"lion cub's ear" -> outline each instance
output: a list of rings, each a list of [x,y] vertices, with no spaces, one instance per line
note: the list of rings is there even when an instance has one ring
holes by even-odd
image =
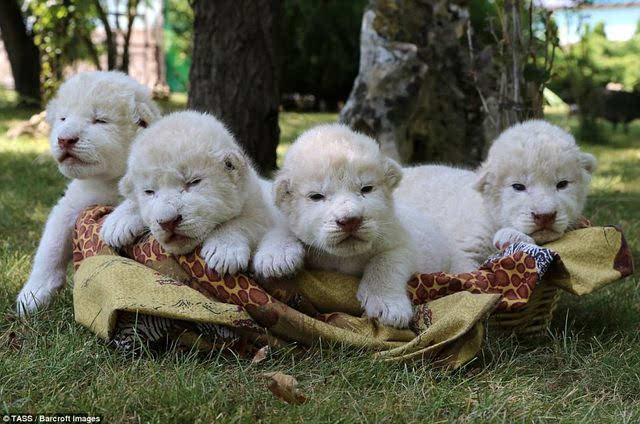
[[[485,193],[489,187],[493,184],[493,174],[489,171],[480,168],[477,172],[477,178],[473,185],[473,189],[481,193]]]
[[[276,177],[273,183],[273,197],[276,207],[281,208],[282,204],[291,197],[290,182],[289,178],[283,173],[279,173]]]
[[[597,161],[595,157],[591,154],[587,153],[581,153],[580,156],[580,163],[583,168],[584,169],[590,174],[594,173],[597,167]]]
[[[127,172],[120,180],[118,184],[119,191],[122,196],[129,199],[134,199],[134,191],[135,189],[131,175]]]
[[[47,123],[51,126],[53,126],[56,120],[57,107],[59,102],[58,98],[54,97],[47,105],[46,110],[46,114],[45,119]]]
[[[222,152],[219,156],[224,168],[226,172],[230,173],[233,180],[237,182],[239,178],[245,174],[248,166],[248,160],[242,152],[235,150],[231,150]]]
[[[389,158],[385,158],[384,167],[385,168],[384,175],[385,185],[391,190],[395,189],[399,184],[402,178],[403,173],[401,168],[399,164],[394,160]]]
[[[159,118],[161,115],[159,108],[151,98],[143,93],[135,93],[134,98],[135,106],[133,119],[137,126],[141,128],[146,128]]]

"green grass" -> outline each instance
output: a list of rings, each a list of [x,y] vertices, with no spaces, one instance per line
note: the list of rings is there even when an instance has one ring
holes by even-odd
[[[27,413],[80,412],[101,414],[110,422],[323,422],[541,422],[640,422],[640,295],[637,276],[581,299],[564,294],[549,333],[532,340],[488,334],[481,355],[464,369],[451,373],[372,360],[367,354],[324,349],[300,358],[281,351],[257,365],[228,356],[203,357],[176,352],[133,359],[114,351],[73,320],[71,288],[67,286],[53,306],[24,323],[16,321],[13,313],[15,296],[27,277],[40,232],[50,208],[63,192],[65,184],[48,155],[46,140],[8,140],[0,135],[0,412]],[[617,223],[623,226],[637,262],[639,258],[640,204],[640,123],[633,124],[629,135],[612,134],[608,126],[602,125],[611,140],[605,145],[582,145],[598,157],[600,164],[586,213],[596,223]],[[265,371],[281,371],[295,376],[310,400],[302,406],[291,406],[276,399],[258,376]],[[337,116],[284,113],[281,118],[283,144],[279,154],[296,135],[313,124],[335,120]],[[11,110],[10,99],[0,98],[0,134],[4,132],[11,121],[27,118],[32,111]],[[568,128],[575,128],[575,119],[553,114],[550,118]]]

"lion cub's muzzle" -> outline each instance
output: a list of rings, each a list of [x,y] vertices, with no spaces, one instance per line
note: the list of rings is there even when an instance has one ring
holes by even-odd
[[[532,218],[536,226],[536,231],[545,230],[552,230],[555,223],[556,222],[557,212],[553,211],[555,212],[550,213],[538,214],[531,212]]]
[[[179,227],[183,219],[182,215],[178,215],[170,219],[162,221],[157,221],[158,225],[161,227],[165,234],[164,241],[166,243],[179,243],[190,239],[192,238],[184,234],[180,233]]]
[[[159,226],[166,232],[170,234],[174,234],[175,233],[178,226],[182,221],[182,215],[177,215],[177,216],[171,219],[164,221],[158,221]]]
[[[353,216],[339,219],[335,221],[339,229],[343,232],[349,234],[354,234],[359,230],[361,226],[363,221],[362,217]]]

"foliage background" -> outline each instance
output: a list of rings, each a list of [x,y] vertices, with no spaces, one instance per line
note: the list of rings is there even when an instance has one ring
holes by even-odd
[[[325,102],[328,108],[335,110],[339,103],[347,98],[358,70],[359,56],[359,33],[362,15],[368,0],[284,0],[281,21],[282,70],[281,93],[311,94]],[[640,22],[633,38],[627,41],[611,41],[606,38],[603,22],[592,27],[580,24],[579,18],[576,23],[583,36],[580,42],[558,48],[548,87],[568,103],[576,103],[586,91],[594,87],[603,87],[610,82],[622,84],[623,89],[640,91]],[[98,25],[98,14],[93,1],[76,2],[65,0],[54,2],[46,0],[23,0],[22,6],[42,57],[42,80],[46,99],[54,91],[62,78],[64,67],[82,60],[98,63],[98,58],[106,52],[104,44],[92,42],[91,35]],[[191,58],[193,14],[189,0],[163,0],[165,57],[168,83],[172,91],[187,92]],[[471,20],[476,43],[487,45],[500,35],[497,2],[488,0],[471,0],[470,5]],[[534,25],[540,25],[542,15],[537,13]]]
[[[573,103],[579,95],[579,86],[604,87],[610,82],[622,84],[624,91],[640,91],[640,21],[633,37],[627,41],[611,41],[606,38],[604,23],[601,22],[592,28],[588,26],[583,27],[583,36],[580,42],[565,47],[558,52],[553,74],[549,87],[566,101]]]
[[[188,1],[184,0],[164,0],[164,33],[166,72],[167,83],[173,92],[188,92],[189,71],[191,63],[191,54],[193,34],[193,11]]]

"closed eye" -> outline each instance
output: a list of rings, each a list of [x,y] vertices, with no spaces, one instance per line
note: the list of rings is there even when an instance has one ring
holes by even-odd
[[[517,191],[524,191],[526,190],[526,186],[522,184],[516,183],[517,184],[512,184],[512,188]]]
[[[317,193],[313,193],[309,195],[307,197],[313,201],[320,201],[325,199],[325,197],[323,194]]]
[[[144,190],[144,192],[145,194],[150,196],[155,194],[155,191],[154,190],[146,189],[148,190]]]
[[[94,118],[92,122],[94,123],[92,124],[105,124],[108,122],[104,119],[100,118]]]
[[[569,185],[569,181],[565,180],[561,180],[563,181],[558,182],[556,186],[557,189],[559,190],[564,189]]]
[[[202,180],[201,178],[196,178],[186,183],[187,188],[190,188],[198,185]]]

